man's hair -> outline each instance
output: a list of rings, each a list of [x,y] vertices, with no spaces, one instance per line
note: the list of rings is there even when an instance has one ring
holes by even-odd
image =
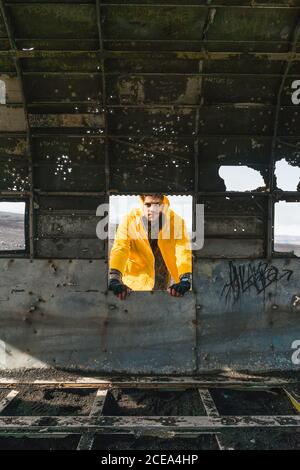
[[[162,201],[164,197],[164,195],[162,194],[155,193],[151,194],[142,194],[141,197],[143,202],[146,200],[144,199],[148,196],[161,198],[160,199],[160,201]]]

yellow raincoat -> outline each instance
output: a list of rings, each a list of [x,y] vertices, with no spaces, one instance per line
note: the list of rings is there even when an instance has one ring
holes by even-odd
[[[117,230],[114,243],[111,250],[109,268],[119,270],[122,274],[122,280],[129,287],[134,290],[152,290],[155,282],[155,259],[145,230],[142,221],[143,212],[141,207],[131,210],[122,220]],[[170,274],[175,282],[179,282],[179,276],[185,273],[192,272],[192,258],[190,241],[184,220],[170,208],[170,203],[167,197],[164,195],[162,212],[165,216],[165,222],[158,236],[158,244],[163,258]],[[140,197],[141,206],[143,203],[142,198]]]

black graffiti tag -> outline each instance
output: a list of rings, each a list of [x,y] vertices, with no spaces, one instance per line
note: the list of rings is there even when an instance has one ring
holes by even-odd
[[[280,270],[275,266],[262,261],[257,264],[251,263],[251,262],[246,265],[235,265],[231,260],[229,263],[229,281],[224,285],[221,296],[225,296],[226,300],[232,298],[236,302],[244,292],[250,291],[253,287],[258,295],[263,292],[272,284],[285,278],[288,282],[293,274],[293,270],[284,269]]]

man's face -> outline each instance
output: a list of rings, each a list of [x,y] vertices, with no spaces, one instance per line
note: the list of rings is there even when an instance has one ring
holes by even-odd
[[[156,221],[159,216],[159,215],[162,210],[162,202],[159,197],[153,196],[146,196],[144,200],[143,207],[143,215],[151,222]]]

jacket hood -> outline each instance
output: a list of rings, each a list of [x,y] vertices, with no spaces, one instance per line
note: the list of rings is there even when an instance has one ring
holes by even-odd
[[[170,206],[170,202],[167,196],[164,195],[163,198],[162,204],[163,204],[169,207]],[[143,201],[141,196],[139,196],[141,206],[143,205]]]

